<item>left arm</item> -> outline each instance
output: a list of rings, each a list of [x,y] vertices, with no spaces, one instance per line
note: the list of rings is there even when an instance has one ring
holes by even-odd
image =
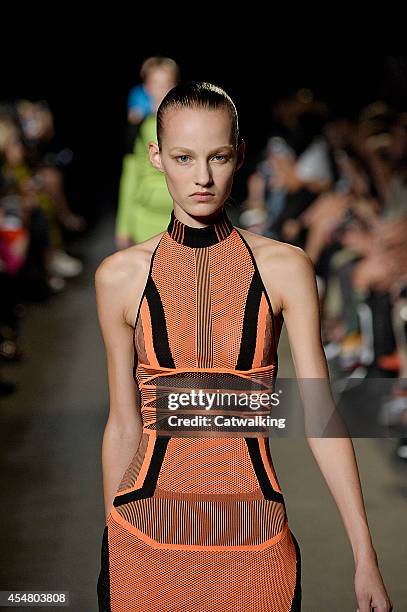
[[[376,605],[375,610],[387,611],[392,609],[378,566],[377,556],[373,546],[366,515],[357,465],[352,440],[346,436],[334,438],[321,436],[319,437],[307,437],[307,442],[323,475],[340,513],[352,548],[356,567],[355,588],[360,612],[370,612],[370,606]],[[329,387],[329,374],[320,334],[320,316],[317,289],[313,264],[302,249],[285,244],[281,255],[270,257],[269,274],[273,274],[273,283],[269,276],[270,286],[278,287],[278,297],[287,328],[297,379],[326,379]]]

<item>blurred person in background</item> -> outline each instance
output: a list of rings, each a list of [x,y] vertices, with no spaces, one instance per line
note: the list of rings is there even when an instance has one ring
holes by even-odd
[[[71,232],[81,232],[86,228],[87,222],[84,217],[72,211],[66,196],[64,184],[64,169],[71,163],[73,155],[71,149],[64,149],[56,151],[54,120],[52,113],[46,101],[33,102],[26,100],[19,100],[16,105],[16,110],[22,133],[22,140],[26,148],[26,161],[43,188],[41,196],[42,205],[48,216],[52,230],[51,236],[53,251],[48,264],[51,272],[64,278],[78,275],[82,270],[83,266],[80,260],[67,253],[65,248],[62,230],[67,230]]]
[[[25,355],[21,347],[21,321],[26,314],[25,302],[43,301],[65,288],[65,278],[75,276],[82,270],[82,262],[66,253],[64,231],[81,231],[86,225],[84,218],[72,212],[65,194],[63,170],[70,162],[72,154],[68,149],[60,150],[56,148],[53,116],[46,101],[32,102],[25,100],[0,103],[0,340],[0,363],[20,361]],[[0,394],[5,395],[16,390],[16,384],[0,378]]]
[[[402,367],[393,331],[392,314],[394,302],[407,287],[407,251],[405,239],[407,231],[407,134],[405,114],[395,114],[389,109],[383,109],[381,116],[375,116],[373,120],[365,117],[369,107],[362,115],[359,128],[359,147],[363,152],[374,178],[377,189],[380,206],[379,210],[375,209],[368,223],[350,226],[342,238],[343,245],[354,252],[357,258],[353,267],[351,281],[355,291],[364,296],[372,309],[375,332],[375,353],[377,365],[382,369],[397,371]]]
[[[249,181],[245,215],[256,223],[256,232],[269,235],[272,228],[274,238],[302,246],[313,262],[316,272],[321,308],[322,336],[327,357],[338,355],[338,363],[346,376],[362,365],[369,371],[394,376],[401,372],[403,363],[407,361],[406,325],[396,319],[407,296],[407,256],[405,242],[407,227],[407,182],[406,178],[407,144],[406,113],[395,113],[384,103],[379,101],[369,105],[354,119],[322,113],[321,139],[315,129],[314,144],[324,142],[323,148],[306,147],[311,152],[309,168],[320,168],[328,180],[311,184],[300,197],[295,211],[290,196],[297,191],[297,177],[291,171],[300,154],[299,139],[305,139],[299,129],[301,115],[308,121],[309,112],[303,110],[298,102],[289,104],[279,113],[283,127],[272,135],[265,154]],[[397,397],[397,411],[402,405]],[[407,415],[407,402],[402,408]],[[280,175],[284,178],[280,183],[276,178]]]
[[[152,101],[151,112],[138,123],[138,130],[132,152],[125,155],[123,161],[122,173],[120,181],[117,213],[116,220],[116,245],[119,250],[145,240],[162,231],[166,227],[172,207],[172,201],[167,188],[164,176],[150,164],[148,154],[148,143],[156,140],[156,112],[160,103],[168,91],[174,87],[179,81],[179,68],[174,60],[164,57],[150,57],[144,61],[141,70],[144,80],[143,86]],[[134,116],[136,122],[146,109],[140,108]]]
[[[375,353],[381,368],[390,361],[395,349],[395,343],[391,321],[391,301],[389,292],[396,290],[396,285],[404,282],[405,259],[402,246],[407,209],[406,188],[404,183],[406,139],[399,119],[386,113],[381,117],[375,116],[374,121],[367,119],[365,110],[352,130],[346,129],[346,137],[336,138],[335,154],[340,172],[340,180],[337,185],[338,189],[324,194],[300,217],[299,222],[308,230],[305,249],[317,267],[325,250],[335,247],[327,278],[328,282],[335,278],[339,279],[342,308],[342,313],[337,323],[328,329],[327,338],[341,342],[343,352],[348,353],[350,367],[354,358],[358,359],[362,344],[358,307],[362,302],[367,302],[373,310]]]
[[[27,244],[27,233],[18,220],[7,218],[3,198],[5,189],[4,178],[1,171],[2,165],[2,157],[0,154],[0,296],[0,368],[3,361],[10,361],[20,358],[21,354],[16,347],[19,330],[19,318],[22,314],[18,311],[19,303],[19,287],[17,277],[17,273],[23,262]],[[5,379],[0,375],[0,398],[16,391],[16,384],[12,381]],[[10,128],[0,120],[0,153],[4,145],[4,141],[9,137]]]
[[[4,143],[2,173],[5,181],[6,194],[9,198],[14,195],[14,200],[23,218],[26,212],[25,221],[29,228],[30,240],[30,247],[24,272],[26,275],[24,288],[28,297],[35,299],[42,297],[47,297],[52,289],[62,289],[64,285],[63,274],[72,271],[62,269],[55,257],[55,252],[60,250],[62,243],[62,236],[53,200],[43,188],[43,184],[39,177],[28,165],[26,148],[17,131]],[[74,274],[79,273],[75,265]]]
[[[71,163],[73,156],[72,150],[66,148],[56,152],[57,145],[54,138],[55,132],[53,115],[46,101],[32,102],[25,100],[19,100],[16,105],[16,109],[22,131],[23,141],[27,149],[27,159],[31,168],[35,168],[42,179],[44,187],[54,200],[57,208],[59,222],[66,228],[72,231],[80,231],[86,228],[87,223],[85,217],[73,212],[67,200],[64,188],[64,168]]]
[[[277,128],[269,139],[266,149],[255,171],[248,179],[248,193],[241,221],[245,226],[266,236],[284,240],[302,247],[303,237],[293,222],[304,209],[322,192],[330,187],[334,178],[329,148],[323,133],[324,117],[326,109],[322,103],[313,100],[312,94],[307,90],[300,90],[296,95],[278,102],[273,109],[274,118],[277,122]]]
[[[10,138],[4,148],[4,157],[3,172],[9,182],[14,181],[16,187],[29,179],[33,179],[37,186],[37,199],[47,217],[50,228],[51,251],[47,261],[49,275],[61,279],[78,275],[83,270],[82,262],[66,252],[63,232],[66,230],[75,232],[82,231],[87,226],[84,218],[72,212],[67,201],[64,189],[63,167],[70,162],[70,153],[67,149],[54,154],[50,149],[54,133],[52,114],[45,102],[35,103],[24,100],[20,100],[8,109],[9,118],[13,122],[15,134],[13,138]]]
[[[65,288],[65,278],[75,276],[82,270],[82,263],[66,253],[63,230],[80,231],[86,226],[85,220],[71,211],[64,191],[63,170],[70,161],[69,150],[58,151],[55,147],[53,116],[46,102],[31,102],[26,99],[0,104],[0,339],[0,362],[18,362],[25,355],[21,347],[21,321],[26,312],[24,302],[43,301]],[[0,394],[6,394],[15,390],[16,384],[0,379]]]

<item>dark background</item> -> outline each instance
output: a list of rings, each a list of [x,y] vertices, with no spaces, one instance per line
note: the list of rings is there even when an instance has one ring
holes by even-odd
[[[95,220],[106,207],[115,207],[123,153],[127,95],[130,87],[139,82],[138,72],[141,61],[151,55],[162,54],[174,58],[180,65],[182,78],[208,80],[224,87],[238,106],[241,133],[246,141],[246,163],[236,176],[234,194],[237,201],[244,197],[246,179],[265,143],[271,126],[271,108],[273,101],[302,87],[310,88],[316,97],[326,101],[335,114],[353,116],[366,104],[378,98],[386,100],[399,109],[407,109],[407,57],[405,43],[405,21],[400,3],[388,3],[384,10],[362,2],[350,5],[336,4],[300,12],[294,4],[278,15],[275,10],[246,5],[244,11],[236,12],[232,5],[202,4],[196,15],[186,14],[183,4],[172,4],[164,13],[160,5],[152,4],[150,12],[142,13],[124,6],[85,16],[79,11],[72,15],[64,6],[38,18],[36,11],[13,16],[8,38],[2,37],[1,102],[20,98],[47,100],[54,114],[56,129],[55,148],[72,148],[75,157],[67,174],[67,189],[72,208]],[[230,8],[229,16],[221,20],[218,14],[221,8]]]

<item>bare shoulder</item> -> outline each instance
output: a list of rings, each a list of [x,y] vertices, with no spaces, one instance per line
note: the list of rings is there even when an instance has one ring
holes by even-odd
[[[134,302],[140,299],[149,270],[153,253],[164,232],[162,232],[141,243],[113,253],[102,260],[95,271],[95,287],[99,300],[108,300],[114,298],[115,303],[120,305],[126,322],[133,326]]]
[[[315,280],[315,273],[312,261],[302,248],[239,228],[237,228],[251,249],[260,273],[267,288],[270,292],[273,309],[276,314],[282,310],[288,294],[294,294],[293,288],[312,284]]]
[[[110,286],[119,287],[122,283],[134,277],[134,274],[140,274],[148,265],[157,242],[162,235],[162,233],[141,243],[115,252],[104,258],[98,266],[95,273],[95,281],[101,286]]]
[[[284,274],[291,270],[291,271],[308,269],[313,267],[312,261],[303,249],[299,247],[274,239],[270,238],[239,228],[237,228],[251,248],[256,261],[267,261],[267,264],[275,268],[277,273],[280,269]]]

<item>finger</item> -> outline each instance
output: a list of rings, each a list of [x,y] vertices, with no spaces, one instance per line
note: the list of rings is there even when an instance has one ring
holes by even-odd
[[[391,602],[390,602],[387,598],[383,599],[377,600],[379,599],[372,600],[372,604],[371,604],[373,612],[391,612],[393,607]]]
[[[359,609],[358,607],[358,612],[371,612],[371,597],[368,595],[361,595],[359,596],[358,597],[358,602]]]

